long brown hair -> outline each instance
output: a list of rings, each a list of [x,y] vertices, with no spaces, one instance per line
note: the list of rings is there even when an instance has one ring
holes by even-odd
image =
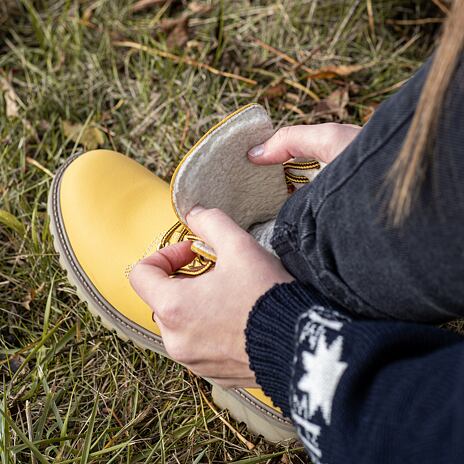
[[[445,22],[433,62],[419,100],[412,122],[403,146],[386,179],[393,187],[389,205],[389,217],[394,226],[399,226],[411,212],[411,207],[424,180],[427,169],[433,161],[430,157],[432,152],[431,147],[435,138],[438,118],[449,82],[464,46],[464,0],[455,0]]]

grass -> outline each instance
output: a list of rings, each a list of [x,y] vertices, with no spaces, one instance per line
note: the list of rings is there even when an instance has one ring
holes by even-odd
[[[5,0],[0,7],[0,270],[0,386],[2,393],[0,421],[0,454],[2,463],[300,463],[309,462],[298,443],[267,444],[221,413],[254,447],[250,450],[213,412],[201,393],[209,396],[207,385],[170,361],[118,340],[89,315],[60,269],[51,242],[46,211],[47,193],[53,172],[73,153],[98,145],[126,153],[167,180],[187,148],[225,114],[250,101],[259,101],[267,107],[277,126],[333,120],[359,124],[424,61],[430,50],[438,25],[418,18],[441,18],[443,14],[433,1],[413,2],[356,0],[344,1],[293,0],[210,2],[164,1],[138,12],[131,9],[136,0]],[[364,65],[350,75],[307,78],[307,68]],[[188,32],[182,22],[172,33],[165,18],[176,18],[189,15]],[[224,77],[226,71],[256,82],[252,84],[235,76]],[[188,64],[166,53],[189,57]],[[116,45],[123,41],[137,44],[130,47]]]

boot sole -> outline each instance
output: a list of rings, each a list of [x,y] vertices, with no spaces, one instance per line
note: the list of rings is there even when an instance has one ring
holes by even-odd
[[[124,341],[132,341],[136,347],[153,351],[170,359],[160,339],[141,327],[135,327],[106,302],[86,276],[73,257],[72,250],[63,227],[59,206],[59,188],[61,179],[65,169],[80,155],[76,155],[68,159],[55,175],[48,197],[47,210],[50,220],[50,231],[52,236],[54,248],[58,255],[60,265],[65,272],[70,283],[76,288],[76,293],[80,300],[86,303],[91,314],[100,321],[105,328],[113,332]],[[264,403],[259,402],[244,389],[233,388],[225,390],[210,380],[206,379],[212,386],[212,393],[213,401],[222,409],[227,409],[232,417],[239,422],[244,422],[249,430],[256,435],[262,435],[267,441],[276,442],[297,437],[296,432],[290,421],[278,415]]]

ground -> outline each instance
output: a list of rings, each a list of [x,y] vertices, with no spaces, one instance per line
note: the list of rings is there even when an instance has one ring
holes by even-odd
[[[335,121],[364,124],[379,103],[393,92],[418,68],[430,52],[447,4],[439,0],[414,2],[357,0],[192,1],[166,0],[2,0],[0,8],[0,386],[2,393],[0,421],[0,454],[2,463],[190,463],[309,463],[298,442],[269,445],[221,412],[221,418],[210,408],[208,385],[171,361],[120,341],[92,318],[59,267],[48,228],[46,200],[53,173],[71,154],[100,145],[128,154],[168,181],[180,158],[205,131],[226,114],[245,104],[259,100],[269,111],[277,127],[290,124]]]

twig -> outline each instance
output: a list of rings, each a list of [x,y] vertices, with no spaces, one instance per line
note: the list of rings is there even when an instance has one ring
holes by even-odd
[[[164,58],[168,59],[176,63],[181,63],[186,64],[209,71],[210,73],[237,80],[247,83],[251,85],[256,85],[258,81],[232,73],[219,70],[209,65],[197,61],[190,58],[183,57],[164,51],[143,45],[136,42],[128,41],[116,41],[112,44],[119,47],[129,48],[147,52],[147,53]]]

